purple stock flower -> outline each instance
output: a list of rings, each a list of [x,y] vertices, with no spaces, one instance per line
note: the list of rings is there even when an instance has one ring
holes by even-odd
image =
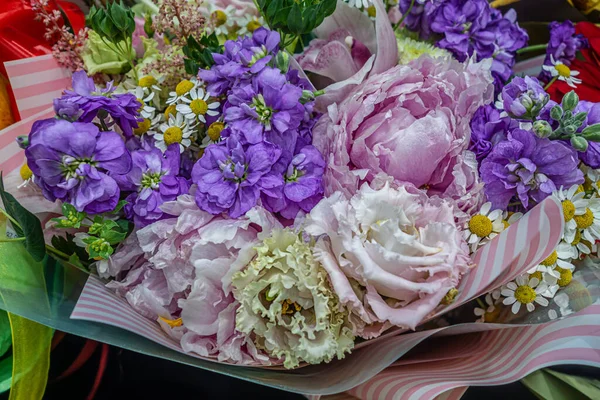
[[[305,110],[300,101],[302,90],[298,87],[287,82],[286,76],[277,69],[265,67],[262,72],[255,77],[250,82],[236,86],[228,97],[228,106],[225,110],[224,120],[230,130],[246,143],[255,144],[265,140],[264,133],[282,134],[287,131],[297,129],[303,119]],[[274,138],[268,141],[274,142]]]
[[[51,201],[59,200],[72,204],[77,210],[95,214],[113,210],[118,202],[120,193],[117,183],[109,174],[126,174],[131,168],[131,157],[119,135],[111,131],[102,132],[92,123],[69,122],[65,120],[49,119],[35,122],[29,136],[30,144],[26,150],[27,162],[35,176],[35,182],[41,187],[45,197]]]
[[[531,132],[520,129],[516,129],[509,133],[507,139],[498,143],[483,161],[480,168],[481,177],[485,184],[485,192],[487,197],[492,203],[493,208],[506,209],[512,198],[516,196],[525,208],[530,208],[530,200],[537,204],[561,186],[568,188],[576,184],[580,184],[584,182],[583,174],[578,167],[578,161],[576,151],[560,142],[539,138]]]
[[[443,0],[418,0],[414,2],[411,0],[400,0],[399,5],[400,13],[405,14],[409,9],[412,3],[413,4],[412,8],[404,20],[404,24],[408,29],[419,33],[420,37],[427,39],[431,33],[431,20],[434,16]]]
[[[72,79],[73,91],[66,90],[60,100],[62,105],[64,101],[73,103],[79,107],[82,113],[78,120],[81,122],[91,122],[98,114],[101,111],[108,113],[123,132],[128,137],[133,135],[133,128],[137,128],[137,124],[140,119],[138,111],[141,105],[133,94],[129,93],[121,94],[113,94],[114,88],[111,81],[106,88],[102,89],[96,87],[92,78],[89,78],[84,71],[78,71],[73,74]]]
[[[228,213],[231,218],[238,218],[255,206],[262,192],[273,197],[277,196],[277,189],[281,187],[283,183],[282,176],[272,171],[272,167],[276,164],[281,154],[281,149],[277,146],[264,141],[253,145],[243,146],[233,137],[229,137],[224,144],[214,144],[207,147],[202,157],[195,165],[192,171],[192,180],[197,186],[195,197],[197,205],[203,210],[213,214]]]
[[[163,154],[161,150],[155,148],[149,151],[139,150],[132,153],[132,168],[128,174],[117,178],[122,191],[133,191],[126,199],[127,203],[124,209],[127,217],[133,221],[137,228],[141,228],[162,218],[163,213],[160,207],[164,202],[175,200],[178,195],[187,193],[189,185],[185,179],[178,176],[180,165],[180,152],[177,144],[171,144]]]
[[[475,113],[470,123],[471,131],[471,140],[469,150],[474,152],[479,163],[490,153],[493,147],[499,142],[506,139],[506,136],[510,123],[509,117],[501,118],[498,110],[491,105],[486,105],[479,108]]]
[[[595,103],[587,101],[580,101],[572,114],[576,114],[580,112],[587,112],[588,114],[586,119],[578,130],[581,131],[590,125],[600,123],[600,103]],[[588,141],[588,147],[586,151],[577,153],[581,161],[588,166],[595,169],[600,168],[600,143],[591,141]]]
[[[548,102],[550,98],[537,79],[527,76],[524,78],[516,77],[502,89],[501,98],[504,111],[510,116],[517,119],[530,120],[534,120],[544,108]]]
[[[589,46],[586,38],[580,34],[575,34],[575,29],[574,24],[569,20],[562,22],[555,21],[549,24],[550,35],[550,39],[548,43],[544,65],[552,65],[551,58],[552,56],[556,61],[560,61],[567,65],[569,65],[575,58],[578,51]],[[545,77],[549,77],[548,72],[544,71]]]
[[[55,98],[53,101],[53,107],[56,114],[60,118],[65,119],[71,121],[76,121],[80,117],[83,112],[80,108],[78,104],[62,98]]]

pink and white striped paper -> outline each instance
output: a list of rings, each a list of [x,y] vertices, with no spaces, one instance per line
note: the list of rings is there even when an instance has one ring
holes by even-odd
[[[52,106],[53,99],[61,96],[62,91],[70,86],[71,82],[71,73],[59,65],[51,54],[13,61],[5,62],[6,71],[11,85],[21,119],[25,119],[46,110]]]

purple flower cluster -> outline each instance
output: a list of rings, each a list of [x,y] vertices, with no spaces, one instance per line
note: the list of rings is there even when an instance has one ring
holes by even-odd
[[[119,183],[122,191],[131,192],[126,198],[127,203],[124,209],[127,218],[133,221],[137,228],[141,228],[162,218],[163,213],[160,207],[164,202],[176,200],[178,195],[188,193],[189,185],[186,179],[178,176],[180,168],[180,152],[177,144],[171,144],[164,153],[156,148],[133,151],[131,155],[133,165],[129,174],[114,177]]]
[[[131,158],[122,139],[117,133],[110,131],[101,132],[93,123],[72,122],[62,119],[48,119],[35,122],[29,136],[29,145],[26,150],[27,163],[34,174],[34,180],[42,190],[45,197],[51,201],[60,200],[71,204],[79,211],[95,214],[113,210],[119,201],[120,189],[112,175],[117,174],[127,174],[131,168]]]
[[[479,108],[475,113],[470,123],[471,131],[471,140],[469,149],[475,153],[477,161],[480,162],[491,152],[493,147],[501,141],[506,139],[506,133],[512,123],[509,117],[501,117],[499,111],[491,105],[486,105]]]
[[[443,0],[418,0],[415,2],[411,0],[399,0],[399,7],[400,11],[403,15],[408,12],[409,12],[404,21],[405,26],[410,30],[419,33],[420,37],[427,39],[431,33],[431,19],[438,7]]]
[[[549,24],[550,35],[544,65],[552,65],[552,58],[556,61],[560,61],[569,66],[575,58],[578,51],[589,46],[587,39],[582,35],[576,33],[574,25],[570,20],[562,22],[555,21]],[[549,72],[542,70],[541,79],[548,80],[551,78]]]
[[[551,98],[545,91],[537,79],[527,76],[524,78],[516,77],[502,89],[501,98],[502,104],[502,108],[513,118],[521,120],[534,120],[542,111]]]
[[[74,119],[76,115],[79,122],[91,122],[101,111],[110,115],[115,123],[119,126],[126,137],[133,136],[133,128],[137,128],[137,124],[140,119],[138,110],[141,106],[134,95],[130,93],[120,94],[113,94],[115,89],[110,82],[104,90],[95,86],[92,78],[88,77],[84,71],[76,71],[72,77],[72,83],[73,91],[67,90],[60,99],[55,100],[54,105],[57,113],[61,118]]]
[[[574,185],[583,183],[584,179],[583,174],[578,167],[578,159],[577,152],[570,147],[558,141],[553,141],[539,138],[531,132],[520,129],[515,129],[508,133],[506,140],[501,141],[495,145],[487,157],[483,160],[480,170],[481,177],[485,185],[485,192],[493,208],[506,209],[513,198],[518,199],[526,209],[538,203],[562,186],[568,188]]]
[[[314,102],[304,98],[303,91],[309,89],[308,81],[300,78],[295,70],[282,71],[274,66],[274,58],[279,50],[279,33],[260,28],[252,36],[225,43],[225,51],[223,55],[213,54],[216,64],[209,70],[199,71],[199,77],[208,83],[208,92],[213,96],[224,95],[228,98],[223,107],[223,121],[226,128],[220,133],[225,140],[207,147],[202,157],[195,165],[192,171],[192,181],[197,185],[196,202],[201,209],[214,214],[226,213],[233,218],[242,216],[262,199],[262,205],[270,211],[279,213],[285,218],[293,219],[300,210],[309,211],[323,196],[322,177],[325,163],[319,151],[312,146],[312,128],[318,117],[313,111]]]

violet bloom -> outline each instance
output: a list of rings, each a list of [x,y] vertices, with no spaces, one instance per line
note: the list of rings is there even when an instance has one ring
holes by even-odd
[[[283,183],[281,175],[273,172],[272,168],[277,162],[281,154],[281,149],[277,146],[266,142],[250,145],[245,148],[233,137],[229,137],[224,144],[214,144],[207,147],[202,157],[195,165],[192,171],[192,180],[197,186],[195,198],[199,208],[212,214],[228,213],[231,218],[238,218],[256,205],[261,193],[275,197],[278,189]]]
[[[506,139],[507,130],[510,124],[509,117],[501,118],[498,110],[491,105],[486,105],[479,108],[475,113],[470,123],[471,131],[471,136],[469,150],[474,152],[479,163],[491,152],[494,145],[501,141]]]
[[[160,207],[164,202],[176,200],[178,195],[187,193],[189,186],[186,180],[178,176],[180,165],[180,154],[178,145],[173,144],[167,148],[164,154],[159,149],[155,148],[149,151],[141,150],[132,153],[132,169],[127,175],[121,176],[118,180],[123,191],[134,191],[126,198],[127,204],[124,209],[127,217],[133,221],[137,228],[141,228],[162,218],[163,213]]]
[[[572,114],[576,114],[580,112],[587,112],[588,114],[579,131],[580,132],[588,126],[595,124],[600,123],[600,103],[595,103],[587,101],[580,101]],[[595,169],[600,168],[600,143],[591,141],[588,141],[588,147],[586,151],[577,153],[581,161],[588,166]]]
[[[491,8],[486,0],[449,0],[440,5],[431,24],[431,30],[444,35],[443,39],[439,41],[437,45],[452,52],[457,59],[462,62],[476,51],[479,59],[491,57],[494,50],[495,33],[486,28],[491,19]]]
[[[551,57],[569,66],[574,59],[578,51],[589,46],[587,39],[582,34],[575,34],[575,29],[574,24],[569,20],[562,22],[555,21],[549,24],[550,38],[546,52],[546,57],[544,61],[544,65],[552,65]],[[547,71],[543,70],[541,76],[545,79],[550,79],[550,75]]]
[[[277,69],[267,67],[250,82],[234,87],[228,98],[229,107],[225,109],[224,121],[232,131],[240,137],[244,143],[256,144],[264,140],[264,132],[272,132],[276,134],[282,134],[287,131],[297,129],[304,116],[304,108],[300,102],[302,90],[298,87],[287,82],[286,76]]]
[[[320,152],[314,146],[310,145],[301,149],[299,153],[293,156],[286,168],[284,178],[284,182],[279,193],[274,197],[267,194],[263,194],[263,204],[269,211],[278,212],[285,218],[290,219],[294,219],[300,210],[308,212],[323,198],[324,189],[323,184],[323,176],[325,168],[325,162]]]
[[[60,100],[62,102],[67,101],[76,104],[80,109],[82,113],[78,120],[81,122],[91,122],[98,114],[101,111],[108,113],[123,132],[128,137],[133,135],[133,128],[137,128],[137,124],[140,119],[138,110],[141,106],[134,95],[130,93],[120,94],[113,94],[114,88],[111,81],[106,88],[102,89],[96,87],[92,78],[89,78],[84,71],[78,71],[73,74],[72,79],[73,91],[66,90]]]
[[[53,107],[57,117],[70,121],[76,121],[80,117],[83,112],[80,108],[78,104],[72,102],[62,98],[55,98],[53,101]]]
[[[507,139],[497,144],[492,151],[483,161],[480,168],[480,173],[485,185],[485,192],[487,197],[492,203],[492,207],[505,210],[515,196],[526,209],[534,205],[529,202],[538,203],[562,186],[566,188],[583,183],[583,174],[578,167],[578,160],[576,151],[560,142],[539,138],[531,132],[520,129],[516,129],[509,133]]]
[[[516,77],[502,89],[501,97],[504,110],[512,117],[516,119],[529,120],[534,120],[544,108],[548,102],[550,98],[537,79],[527,76],[524,78]]]
[[[120,191],[116,181],[109,175],[114,174],[126,174],[131,168],[131,157],[119,135],[111,131],[101,132],[93,123],[69,122],[65,120],[49,119],[35,122],[29,136],[30,144],[26,150],[27,162],[35,176],[35,181],[42,189],[44,196],[51,201],[60,200],[71,204],[79,211],[95,214],[113,210],[119,201]]]
[[[404,24],[410,31],[418,32],[421,38],[426,39],[431,35],[431,21],[437,11],[439,6],[442,2],[442,0],[421,0],[414,2],[411,0],[399,0],[399,7],[400,11],[403,15],[408,11],[412,4],[409,14],[405,17]]]

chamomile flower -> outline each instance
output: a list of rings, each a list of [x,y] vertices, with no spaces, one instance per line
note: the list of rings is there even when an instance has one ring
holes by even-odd
[[[165,152],[168,146],[174,143],[179,143],[180,148],[180,152],[191,145],[191,139],[192,131],[189,125],[185,122],[184,118],[181,114],[177,113],[176,116],[171,115],[168,120],[168,121],[160,125],[159,130],[160,132],[153,135],[155,142],[155,146]]]
[[[580,215],[575,215],[574,218],[577,230],[581,233],[582,239],[592,244],[594,244],[600,237],[600,199],[596,198],[589,199],[589,201],[584,213]]]
[[[371,1],[369,0],[345,0],[350,7],[360,8],[364,8],[366,9],[371,5]]]
[[[502,221],[502,210],[499,209],[491,211],[491,203],[488,202],[483,204],[478,214],[473,215],[465,226],[463,232],[463,237],[469,244],[473,253],[481,243],[481,245],[494,238],[496,235],[504,230],[504,224]]]
[[[165,78],[158,79],[152,75],[148,75],[141,77],[138,81],[137,86],[142,88],[146,94],[154,93],[153,104],[156,108],[161,108],[160,101],[160,95],[163,89],[159,86]]]
[[[558,318],[558,314],[562,317],[573,313],[573,310],[569,307],[570,301],[568,294],[563,292],[556,295],[553,300],[556,305],[558,306],[559,310],[558,312],[556,310],[552,309],[548,311],[548,315],[551,320]]]
[[[212,6],[210,17],[211,26],[213,27],[213,31],[216,35],[220,35],[227,36],[234,26],[235,22],[234,14],[236,9],[232,5],[228,5],[225,9],[222,9]]]
[[[584,189],[588,192],[591,192],[596,195],[600,195],[600,170],[595,169],[588,167],[584,165],[581,165],[580,168],[584,174],[585,181],[583,185]]]
[[[542,295],[548,288],[547,284],[534,277],[530,279],[525,275],[521,275],[514,281],[508,283],[501,293],[505,298],[502,303],[505,305],[512,305],[511,310],[514,314],[518,313],[522,305],[525,305],[528,311],[530,312],[534,311],[535,307],[534,302],[545,307],[549,304],[547,299]]]
[[[26,162],[24,162],[19,171],[20,176],[23,181],[22,183],[17,186],[18,189],[26,187],[33,183],[33,173]]]
[[[133,129],[134,134],[138,136],[142,136],[146,134],[152,136],[159,132],[158,131],[160,124],[163,120],[162,114],[156,114],[148,118],[144,118],[141,122],[138,122],[138,127]]]
[[[571,243],[575,236],[577,228],[577,223],[575,217],[585,214],[589,202],[590,201],[584,198],[585,192],[581,191],[578,185],[574,185],[567,190],[562,187],[551,194],[561,202],[565,224],[565,231],[564,238],[566,242]]]
[[[582,79],[576,78],[580,72],[572,70],[569,67],[559,60],[555,60],[551,54],[551,61],[552,65],[544,65],[543,69],[549,72],[553,78],[556,78],[565,82],[571,87],[576,88],[576,85],[582,83]]]
[[[185,79],[178,83],[174,91],[169,93],[169,98],[166,103],[170,105],[175,104],[180,102],[182,98],[192,91],[198,85],[198,81],[194,78],[189,79],[191,80]]]
[[[518,212],[514,212],[504,211],[502,215],[502,220],[504,227],[504,229],[506,229],[511,225],[519,220],[523,215],[523,213]]]
[[[564,243],[560,243],[554,251],[544,260],[537,266],[527,272],[531,274],[538,271],[543,273],[547,273],[558,279],[561,275],[556,270],[557,267],[573,271],[575,267],[571,262],[573,258],[572,256],[576,254],[568,244]]]
[[[474,313],[478,318],[475,322],[494,322],[498,315],[500,311],[496,306],[500,297],[500,291],[494,291],[494,292],[486,294],[484,300],[485,300],[485,304],[478,299],[478,301],[481,307],[474,307]]]
[[[217,101],[209,102],[210,98],[209,94],[201,87],[197,87],[189,91],[187,95],[180,98],[181,103],[176,106],[176,110],[180,113],[187,119],[193,121],[199,121],[203,123],[206,123],[205,115],[214,116],[219,115],[218,109],[221,104]]]
[[[212,144],[219,143],[221,140],[221,133],[225,126],[223,122],[217,121],[211,124],[206,131],[206,134],[202,141],[201,148],[205,148]]]
[[[144,118],[151,118],[155,114],[156,108],[150,105],[155,96],[155,92],[150,92],[146,90],[142,87],[139,86],[129,92],[134,94],[138,101],[142,105],[139,111],[141,116]]]
[[[254,15],[250,14],[245,14],[244,16],[240,17],[236,20],[236,24],[239,28],[237,32],[238,35],[241,36],[253,33],[257,29],[264,25],[264,21],[262,16],[258,17]]]

